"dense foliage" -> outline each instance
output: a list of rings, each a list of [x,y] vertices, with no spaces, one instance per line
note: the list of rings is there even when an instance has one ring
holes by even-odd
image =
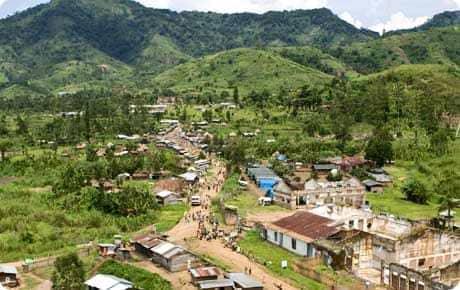
[[[85,271],[83,263],[79,258],[77,254],[72,253],[67,255],[58,257],[55,262],[55,269],[52,278],[52,284],[53,282],[52,290],[82,290],[86,288],[84,284],[85,278]]]
[[[170,282],[164,279],[158,274],[149,272],[145,270],[126,264],[122,264],[112,260],[107,260],[109,261],[104,262],[98,270],[99,273],[104,274],[113,275],[120,278],[125,279],[135,284],[135,287],[145,290],[173,290]]]

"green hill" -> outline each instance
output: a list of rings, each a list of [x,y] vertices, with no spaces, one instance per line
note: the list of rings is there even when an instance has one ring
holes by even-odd
[[[284,47],[268,48],[267,50],[280,55],[280,56],[290,60],[304,66],[312,68],[334,76],[339,75],[344,75],[349,77],[353,77],[358,75],[353,69],[345,64],[339,60],[328,54],[323,52],[319,49],[313,47],[307,46],[303,46],[301,47]]]
[[[161,74],[152,81],[152,85],[158,85],[165,88],[171,88],[177,91],[191,93],[200,93],[204,91],[219,92],[226,90],[230,91],[237,85],[241,94],[246,96],[251,90],[259,91],[266,89],[270,91],[277,91],[281,88],[289,89],[300,86],[307,83],[326,83],[333,77],[317,70],[300,65],[269,51],[253,49],[235,49],[198,59],[176,67]]]
[[[377,72],[404,64],[437,64],[460,65],[460,29],[457,27],[450,27],[446,28],[433,29],[423,32],[406,33],[383,38],[363,43],[355,43],[348,46],[341,46],[330,50],[331,54],[356,70],[361,73],[367,74]]]

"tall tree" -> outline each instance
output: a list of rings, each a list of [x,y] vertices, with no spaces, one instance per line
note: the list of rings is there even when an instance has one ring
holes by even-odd
[[[85,282],[85,272],[83,263],[75,253],[66,255],[57,258],[54,265],[56,267],[52,276],[53,290],[85,290],[84,280]]]

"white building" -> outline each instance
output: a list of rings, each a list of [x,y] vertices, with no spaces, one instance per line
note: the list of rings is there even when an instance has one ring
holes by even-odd
[[[98,274],[89,280],[85,282],[85,284],[88,288],[88,290],[127,290],[134,289],[134,284],[126,280],[119,278],[115,276],[109,275]]]
[[[316,256],[316,250],[312,243],[318,240],[327,238],[339,232],[339,228],[334,225],[334,221],[330,219],[322,217],[306,211],[302,211],[290,216],[279,220],[273,223],[266,224],[262,233],[264,239],[270,242],[301,256],[313,257]]]

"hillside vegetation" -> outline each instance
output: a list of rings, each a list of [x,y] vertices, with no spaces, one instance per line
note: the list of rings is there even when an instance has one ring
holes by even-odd
[[[253,90],[257,91],[262,90],[276,91],[282,88],[289,89],[300,86],[305,83],[311,83],[320,84],[329,81],[332,77],[317,70],[300,65],[268,51],[252,49],[237,49],[220,53],[190,62],[172,69],[160,75],[154,79],[154,84],[164,87],[170,88],[175,91],[187,93],[200,93],[204,91],[219,92],[227,90],[230,94],[234,87],[238,87],[239,91],[244,95]]]

